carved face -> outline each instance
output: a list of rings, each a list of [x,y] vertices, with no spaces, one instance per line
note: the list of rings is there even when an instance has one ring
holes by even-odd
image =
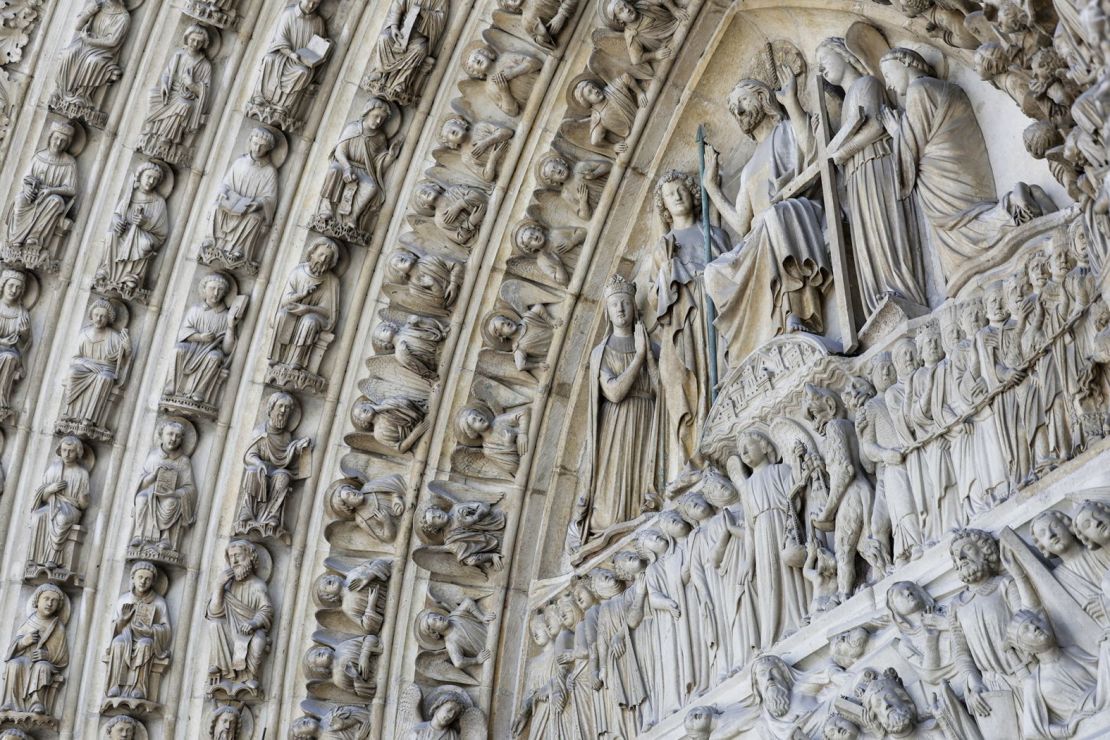
[[[425,211],[434,211],[439,197],[443,192],[441,187],[436,183],[429,181],[423,181],[417,185],[413,196],[416,206]]]
[[[394,251],[390,254],[389,261],[389,268],[398,275],[407,275],[418,260],[417,255],[407,250],[399,249]]]
[[[893,585],[889,596],[889,602],[894,612],[901,616],[907,616],[918,613],[927,606],[919,587],[910,582],[901,582]]]
[[[856,740],[859,736],[859,728],[854,724],[839,714],[831,714],[825,721],[822,727],[822,736],[823,740]]]
[[[228,287],[222,280],[211,279],[204,282],[202,289],[202,294],[205,304],[212,307],[219,305],[227,295]]]
[[[468,56],[464,64],[465,71],[472,77],[480,79],[484,79],[488,74],[493,61],[488,51],[482,48],[475,48]]]
[[[827,46],[820,46],[817,51],[816,56],[818,64],[818,71],[821,76],[830,83],[834,85],[839,85],[844,78],[848,65],[841,55],[837,53]]]
[[[300,0],[298,4],[301,11],[305,14],[310,14],[316,11],[320,4],[321,0]]]
[[[998,21],[1001,32],[1008,34],[1024,32],[1028,26],[1028,17],[1022,8],[1016,4],[1008,1],[999,7],[998,12]]]
[[[867,706],[873,714],[879,725],[886,733],[896,736],[904,735],[913,729],[916,724],[916,708],[907,701],[906,697],[892,686],[887,686],[870,694],[867,700]]]
[[[21,277],[13,277],[7,279],[3,285],[3,293],[5,300],[9,303],[16,303],[21,300],[25,290],[25,280]]]
[[[899,378],[908,378],[918,366],[916,348],[911,341],[904,341],[897,344],[892,352],[892,360]]]
[[[573,593],[565,592],[559,598],[556,605],[561,627],[572,630],[580,617],[576,602],[576,597]]]
[[[688,737],[699,740],[710,737],[712,732],[716,713],[712,707],[704,706],[698,706],[689,710],[685,716],[683,725]]]
[[[888,89],[901,99],[905,96],[910,80],[909,68],[902,63],[893,59],[881,61],[881,68],[882,76],[886,81]]]
[[[897,373],[894,364],[888,356],[876,359],[872,366],[871,379],[877,391],[881,393],[891,386],[895,384],[897,380]]]
[[[522,251],[530,253],[538,252],[546,245],[546,235],[543,229],[534,224],[529,224],[521,228],[517,235],[518,245]]]
[[[331,246],[324,242],[318,242],[312,249],[309,254],[309,271],[315,276],[319,276],[327,272],[331,265],[333,252]]]
[[[1089,252],[1089,234],[1085,228],[1076,228],[1073,233],[1071,245],[1073,252],[1078,263],[1082,265],[1087,264]]]
[[[145,193],[151,193],[160,184],[162,177],[160,169],[150,167],[143,170],[139,178],[139,185],[141,190]]]
[[[41,618],[49,618],[55,615],[59,611],[62,604],[62,596],[54,590],[44,590],[39,594],[36,607],[36,614]]]
[[[453,150],[459,149],[466,140],[469,132],[469,128],[461,119],[455,118],[450,118],[442,125],[439,139],[441,144],[446,147]]]
[[[941,343],[939,334],[932,332],[927,332],[921,336],[920,343],[920,350],[921,356],[924,362],[929,365],[934,365],[944,358],[945,354]]]
[[[529,633],[534,643],[538,646],[542,647],[547,645],[550,641],[550,636],[544,615],[536,615],[529,621]]]
[[[1027,272],[1030,283],[1035,290],[1039,290],[1047,281],[1047,261],[1043,253],[1037,252],[1029,260],[1027,266]]]
[[[570,173],[570,167],[568,162],[560,156],[554,156],[546,158],[541,167],[540,176],[541,180],[547,185],[557,187],[562,185],[569,179]]]
[[[1046,555],[1062,556],[1073,550],[1079,543],[1073,534],[1063,522],[1055,516],[1047,512],[1036,517],[1033,521],[1031,527],[1032,536],[1039,549]]]
[[[221,739],[234,740],[238,738],[238,718],[233,712],[226,712],[218,716],[214,724],[212,734],[213,738]]]
[[[477,409],[470,408],[466,412],[464,418],[464,423],[467,429],[472,435],[480,437],[490,429],[490,422],[486,415]]]
[[[227,551],[227,560],[234,573],[235,580],[239,581],[243,581],[253,573],[253,564],[251,558],[251,552],[247,547],[241,546],[230,546]]]
[[[768,461],[767,455],[767,451],[761,439],[753,435],[743,435],[738,441],[738,453],[741,460],[745,465],[751,468],[758,468]]]
[[[693,212],[693,196],[682,182],[678,180],[672,180],[663,184],[661,189],[663,204],[672,217],[687,216]]]
[[[69,148],[72,139],[70,135],[61,131],[55,131],[49,134],[47,144],[49,151],[56,155],[65,152]]]
[[[1060,244],[1055,247],[1050,255],[1049,266],[1053,278],[1059,280],[1066,276],[1070,268],[1069,255],[1064,245]]]
[[[132,592],[137,595],[144,595],[150,592],[153,587],[155,579],[155,574],[151,571],[145,568],[141,568],[134,571],[131,576]]]
[[[363,119],[366,128],[376,131],[382,127],[388,118],[389,114],[389,108],[383,104],[376,104],[368,108]]]
[[[493,335],[507,341],[516,334],[518,327],[517,323],[504,315],[496,315],[490,319],[490,330]]]
[[[59,456],[65,464],[70,465],[78,462],[83,452],[81,442],[74,438],[65,438],[61,443],[59,447]]]
[[[610,6],[613,17],[624,24],[630,24],[636,21],[639,16],[639,14],[633,5],[625,0],[612,0]]]
[[[981,582],[990,576],[990,569],[987,559],[982,551],[973,541],[965,539],[960,541],[953,549],[951,553],[954,565],[961,580],[968,584],[973,584]]]
[[[641,535],[640,541],[645,549],[658,555],[662,555],[667,551],[669,544],[662,532],[649,530]]]
[[[250,136],[249,145],[249,150],[252,157],[257,160],[263,158],[271,152],[273,145],[268,137],[259,132],[255,132]]]
[[[608,318],[614,327],[622,329],[630,328],[635,320],[635,310],[632,296],[626,293],[614,293],[606,298],[606,303]]]
[[[283,397],[275,401],[272,406],[269,413],[269,419],[273,427],[277,429],[285,429],[291,416],[293,408],[293,403],[291,399]]]
[[[766,115],[762,102],[754,92],[744,89],[738,93],[735,99],[735,108],[734,112],[739,126],[744,134],[751,136],[763,121]]]
[[[684,502],[683,512],[690,518],[696,521],[703,521],[713,516],[714,510],[712,506],[701,496],[692,496]]]
[[[103,306],[98,305],[93,308],[90,313],[90,320],[93,326],[101,330],[110,324],[110,312]]]
[[[1015,616],[1009,629],[1008,634],[1016,645],[1027,652],[1036,654],[1056,647],[1056,638],[1041,617],[1031,612],[1023,610]]]
[[[1090,542],[1104,548],[1110,547],[1110,522],[1103,510],[1097,507],[1084,506],[1077,513],[1074,520],[1075,529]]]
[[[343,589],[343,580],[339,577],[333,574],[326,574],[317,581],[316,588],[316,596],[319,602],[323,604],[332,605],[340,603]]]
[[[857,627],[834,635],[830,642],[830,653],[835,663],[843,668],[848,668],[861,658],[866,650],[869,637],[868,631],[862,627]]]
[[[595,82],[590,80],[585,80],[580,82],[576,90],[580,103],[587,107],[591,107],[600,105],[605,102],[604,90]]]
[[[453,700],[443,701],[436,709],[431,722],[433,726],[439,729],[445,729],[451,727],[457,720],[462,712],[462,706],[457,702]]]
[[[208,46],[208,37],[206,33],[194,30],[185,34],[184,41],[187,48],[195,52],[203,51]]]
[[[596,603],[596,599],[592,591],[583,585],[575,588],[573,594],[576,606],[580,610],[584,613]]]
[[[134,736],[134,727],[132,723],[126,722],[120,722],[113,726],[110,731],[109,740],[132,740]]]
[[[985,310],[981,302],[973,301],[961,309],[961,322],[965,335],[971,338],[985,325]]]
[[[753,682],[759,693],[767,710],[773,717],[780,718],[788,713],[791,701],[791,685],[788,677],[783,674],[783,667],[775,660],[757,660],[752,669]]]
[[[435,507],[431,507],[424,510],[422,517],[422,528],[427,532],[435,532],[442,531],[450,523],[450,518],[447,512]]]

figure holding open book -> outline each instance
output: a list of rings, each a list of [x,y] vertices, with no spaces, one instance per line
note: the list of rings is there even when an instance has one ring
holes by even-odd
[[[299,0],[281,13],[270,45],[263,59],[258,81],[247,114],[292,133],[304,124],[298,117],[301,104],[319,69],[330,53],[331,46],[324,19],[316,12],[321,0]]]

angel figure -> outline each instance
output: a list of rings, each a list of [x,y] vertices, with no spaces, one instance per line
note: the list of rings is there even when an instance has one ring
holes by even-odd
[[[420,255],[409,249],[398,247],[387,256],[386,281],[392,286],[391,297],[401,299],[405,306],[419,312],[435,315],[445,315],[453,308],[463,277],[464,265],[454,260],[431,254]]]
[[[1030,524],[1030,535],[1036,547],[1046,561],[1054,564],[1051,571],[1052,576],[1076,601],[1091,616],[1104,627],[1110,624],[1110,616],[1104,612],[1102,601],[1102,579],[1110,568],[1110,553],[1104,548],[1089,548],[1082,543],[1074,531],[1072,518],[1058,510],[1050,509],[1037,515]]]
[[[420,398],[398,393],[400,394],[379,399],[363,398],[355,402],[351,412],[351,420],[357,430],[367,433],[378,443],[391,450],[401,453],[407,452],[420,438],[428,428],[427,416],[428,408],[427,398]]]
[[[500,296],[504,304],[487,316],[482,328],[486,345],[496,350],[511,353],[513,365],[519,372],[527,374],[538,383],[541,371],[546,371],[548,367],[546,360],[554,335],[555,329],[562,325],[561,320],[555,318],[549,306],[560,299],[555,295],[523,281],[510,280],[503,283]]]
[[[423,555],[433,556],[440,553],[452,554],[459,565],[477,568],[484,573],[501,570],[503,566],[501,548],[506,522],[506,514],[493,503],[478,500],[464,501],[441,484],[429,489],[443,501],[426,508],[420,513],[418,533],[425,544],[416,552],[417,560],[426,559]]]
[[[463,69],[471,79],[485,82],[488,93],[500,110],[510,117],[518,116],[531,91],[532,83],[530,77],[542,67],[542,62],[530,55],[513,52],[498,53],[492,46],[483,44],[472,49],[463,61]],[[513,82],[519,80],[520,84],[514,89]]]
[[[501,11],[514,15],[520,15],[523,28],[533,42],[546,48],[554,48],[558,37],[577,8],[578,0],[497,0],[498,7]]]
[[[359,487],[346,482],[333,490],[326,501],[332,514],[341,519],[348,519],[372,537],[384,543],[392,542],[396,538],[399,520],[404,512],[405,484],[402,476],[393,475],[368,480]]]
[[[459,687],[451,685],[443,685],[431,690],[425,697],[417,684],[411,684],[402,696],[399,717],[401,723],[396,736],[413,740],[485,740],[488,736],[485,714],[474,705],[469,696]]]
[[[578,227],[560,227],[550,228],[530,217],[519,223],[513,231],[512,238],[514,247],[526,257],[516,259],[530,261],[543,277],[554,282],[560,286],[567,286],[570,276],[563,256],[581,247],[587,236],[586,229]]]
[[[606,26],[622,35],[625,48],[633,65],[648,65],[648,72],[652,63],[670,58],[673,53],[671,43],[678,28],[689,20],[689,13],[685,8],[671,0],[599,0],[598,11]]]
[[[456,416],[456,431],[460,445],[466,448],[481,448],[481,460],[474,460],[474,472],[497,478],[512,479],[516,474],[521,459],[528,451],[528,433],[530,422],[530,409],[527,398],[494,381],[478,379],[472,389],[479,400],[462,408]]]
[[[432,217],[435,224],[452,243],[465,247],[470,244],[480,228],[485,217],[488,206],[488,195],[479,188],[463,185],[453,185],[445,187],[431,180],[425,180],[417,185],[413,199],[414,211],[421,216]],[[489,155],[485,151],[482,156]]]
[[[575,85],[572,92],[574,102],[588,111],[589,143],[596,147],[611,145],[616,154],[622,154],[628,147],[626,140],[631,133],[638,110],[648,104],[647,95],[640,82],[628,73],[622,73],[603,86],[599,80],[592,78],[581,79]]]
[[[501,161],[514,134],[514,130],[488,121],[480,121],[473,125],[461,115],[453,114],[443,122],[437,137],[441,146],[452,151],[460,152],[463,162],[472,172],[483,180],[491,183],[496,181]]]
[[[325,714],[319,724],[319,734],[314,732],[311,736],[312,740],[368,740],[371,736],[371,715],[364,706],[354,705],[341,705],[333,708]]]
[[[328,645],[315,645],[306,652],[302,662],[303,671],[310,685],[328,683],[341,691],[363,700],[370,700],[376,695],[377,685],[374,675],[376,664],[375,658],[383,652],[380,639],[374,635],[344,639],[333,638],[329,632],[322,631],[313,636],[315,640],[327,641]]]
[[[392,572],[392,560],[384,558],[364,561],[352,567],[345,566],[341,561],[330,558],[324,564],[331,572],[326,573],[317,580],[314,591],[315,602],[323,608],[338,609],[365,634],[379,634],[384,617],[386,593]]]
[[[463,597],[454,605],[438,603],[433,607],[424,609],[417,615],[414,625],[414,634],[423,651],[417,658],[417,668],[430,677],[439,680],[450,680],[462,683],[477,683],[477,678],[469,669],[477,670],[492,657],[492,652],[486,645],[488,638],[488,625],[498,618],[495,612],[483,612],[474,599]]]
[[[584,221],[591,220],[612,167],[610,162],[598,159],[590,159],[578,161],[572,164],[562,153],[551,151],[541,157],[537,166],[537,180],[547,190],[556,191],[565,202],[572,207],[578,218]]]
[[[377,355],[392,354],[399,365],[421,377],[430,380],[438,379],[439,350],[449,331],[449,327],[434,319],[411,315],[403,321],[385,319],[376,326],[372,334],[371,343]]]

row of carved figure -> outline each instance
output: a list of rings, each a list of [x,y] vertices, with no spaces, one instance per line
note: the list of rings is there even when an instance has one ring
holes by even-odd
[[[954,570],[967,587],[942,607],[916,582],[892,582],[884,592],[897,651],[874,650],[869,660],[888,660],[912,670],[862,671],[852,666],[868,652],[869,631],[882,621],[829,636],[829,662],[799,673],[777,656],[760,651],[804,624],[797,611],[804,606],[778,591],[805,577],[811,582],[815,608],[835,592],[835,563],[829,554],[811,547],[801,573],[767,573],[758,556],[780,543],[749,538],[736,491],[722,475],[711,472],[669,512],[635,538],[635,549],[616,552],[611,567],[596,568],[532,617],[530,632],[539,651],[529,664],[530,681],[513,732],[534,737],[636,736],[747,666],[751,683],[750,697],[722,709],[710,706],[688,709],[685,729],[694,738],[730,738],[750,731],[775,738],[944,737],[951,740],[981,737],[1073,737],[1090,716],[1110,707],[1105,684],[1110,678],[1106,608],[1110,510],[1102,499],[1083,501],[1072,516],[1055,509],[1036,515],[1028,529],[1039,555],[1008,529],[1000,545],[993,535],[976,529],[955,529],[948,543]]]

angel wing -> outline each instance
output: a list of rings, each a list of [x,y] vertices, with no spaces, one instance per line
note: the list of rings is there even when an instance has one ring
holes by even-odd
[[[479,681],[465,670],[457,667],[451,663],[445,650],[421,651],[416,658],[415,666],[418,672],[433,681],[441,683],[450,683],[462,685],[478,685]]]
[[[403,690],[400,700],[397,716],[398,725],[396,729],[395,737],[402,738],[410,738],[416,725],[424,721],[422,710],[423,695],[419,686],[413,683]]]
[[[524,315],[531,306],[538,304],[559,304],[563,298],[560,294],[553,290],[521,280],[506,280],[502,285],[499,292],[499,298],[511,307],[520,316]]]
[[[871,74],[881,80],[880,61],[882,57],[890,48],[889,44],[879,29],[869,23],[861,22],[854,22],[845,33],[845,42],[847,47],[865,66]]]
[[[514,390],[503,384],[491,378],[479,375],[475,377],[471,390],[473,396],[485,403],[498,415],[506,410],[527,405],[531,403],[530,397]]]
[[[459,720],[460,732],[460,740],[486,740],[488,733],[486,718],[484,712],[476,707],[471,707],[463,712]]]
[[[771,422],[770,435],[782,461],[793,466],[800,461],[799,458],[809,456],[820,456],[821,448],[812,432],[798,420],[784,417],[780,417]]]

